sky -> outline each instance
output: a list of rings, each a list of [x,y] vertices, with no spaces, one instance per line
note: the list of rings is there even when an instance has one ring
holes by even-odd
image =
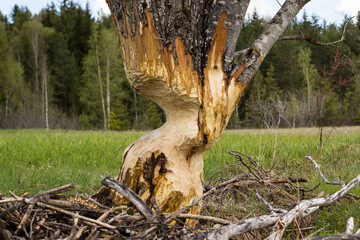
[[[313,0],[305,6],[298,15],[300,18],[305,10],[309,16],[314,14],[320,17],[321,22],[325,19],[327,23],[342,24],[345,15],[352,16],[356,16],[358,11],[360,11],[360,0]],[[17,4],[21,6],[27,6],[32,13],[37,13],[49,3],[54,2],[57,4],[61,0],[0,0],[0,11],[4,14],[9,15],[14,5]],[[252,13],[254,9],[262,16],[270,18],[278,11],[280,7],[276,0],[251,0],[248,13]],[[98,12],[101,10],[108,15],[109,11],[105,0],[73,0],[84,7],[88,1],[91,10],[94,17],[98,16]],[[285,0],[277,0],[282,4]]]

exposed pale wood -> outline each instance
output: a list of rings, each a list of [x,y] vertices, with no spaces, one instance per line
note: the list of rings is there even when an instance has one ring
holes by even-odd
[[[120,206],[118,207],[113,207],[105,212],[96,220],[101,221],[103,221],[106,217],[110,216],[108,215],[119,210],[123,210],[127,208],[126,206]]]
[[[144,0],[107,0],[117,29],[126,74],[130,84],[136,92],[156,102],[166,113],[166,122],[161,128],[151,131],[128,147],[124,152],[121,170],[117,179],[135,192],[147,203],[154,196],[162,212],[175,212],[182,207],[188,206],[192,198],[198,199],[202,196],[203,152],[214,146],[221,136],[237,103],[248,83],[259,67],[263,59],[304,4],[311,0],[287,0],[281,9],[247,52],[241,58],[238,67],[233,63],[235,46],[244,20],[249,0],[237,1],[228,0],[220,1],[210,1]],[[127,199],[112,189],[113,202],[121,204]],[[200,211],[200,203],[190,208],[190,213],[197,215]]]
[[[354,228],[354,221],[353,217],[350,217],[347,222],[347,226],[346,229],[345,234],[349,234],[347,235],[353,234]]]
[[[10,195],[15,199],[17,200],[21,200],[22,198],[16,195],[16,194],[11,191],[9,191]]]
[[[35,205],[34,203],[33,203],[29,205],[27,210],[23,216],[20,222],[20,223],[17,228],[20,229],[22,229],[26,223],[26,222],[28,219],[31,213],[31,212]]]
[[[22,201],[22,199],[18,199],[5,197],[4,199],[0,200],[0,204],[7,203],[18,202]]]

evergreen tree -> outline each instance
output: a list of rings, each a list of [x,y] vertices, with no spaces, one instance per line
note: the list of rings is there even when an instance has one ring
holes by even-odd
[[[5,29],[4,25],[0,20],[0,87],[0,102],[1,108],[0,112],[3,113],[0,117],[1,121],[0,127],[16,127],[10,123],[14,123],[13,113],[21,110],[21,103],[22,91],[21,91],[24,86],[23,77],[23,73],[22,68],[20,63],[16,62],[11,49]]]

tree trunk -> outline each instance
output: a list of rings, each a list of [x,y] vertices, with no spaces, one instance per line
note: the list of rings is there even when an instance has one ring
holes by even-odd
[[[107,116],[105,108],[105,103],[103,91],[101,75],[101,70],[100,66],[99,55],[98,50],[97,43],[95,43],[96,45],[96,55],[97,65],[98,75],[99,87],[100,95],[101,99],[102,107],[104,122],[104,130],[107,130]]]
[[[36,31],[32,31],[29,36],[30,42],[34,56],[35,72],[35,95],[34,112],[34,116],[36,116],[38,107],[39,97],[39,54],[39,33]]]
[[[11,94],[12,96],[12,91],[6,91],[5,96],[5,118],[7,121],[9,110],[9,101]]]
[[[107,129],[110,129],[110,97],[110,66],[109,57],[107,57],[106,68],[106,89],[107,107]]]
[[[288,0],[259,37],[240,59],[240,65],[233,64],[235,47],[250,0],[237,1],[227,0],[222,1],[132,0],[107,0],[116,25],[127,77],[133,89],[138,93],[156,102],[165,112],[166,122],[163,126],[150,132],[129,146],[124,152],[121,170],[117,178],[137,193],[148,203],[151,197],[155,197],[163,212],[172,212],[185,205],[194,197],[201,197],[203,190],[202,182],[203,166],[203,152],[214,146],[221,136],[236,105],[247,84],[259,67],[263,59],[299,10],[308,0]],[[120,204],[123,200],[119,194],[112,192],[113,200]],[[200,207],[193,207],[191,213],[199,213]]]
[[[47,75],[47,61],[45,53],[42,57],[42,71],[43,89],[43,106],[44,110],[45,120],[46,129],[49,130],[49,126],[48,109],[48,99]]]

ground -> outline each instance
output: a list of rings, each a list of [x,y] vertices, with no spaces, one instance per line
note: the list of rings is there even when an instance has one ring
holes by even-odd
[[[101,186],[101,176],[116,176],[120,167],[123,150],[136,139],[143,135],[143,132],[98,132],[50,130],[0,130],[0,191],[4,196],[11,190],[18,194],[26,192],[33,193],[69,183],[74,183],[76,189],[72,192],[93,193]],[[321,182],[315,193],[322,191],[326,193],[331,193],[337,190],[339,186],[330,186],[323,184],[310,161],[303,157],[310,154],[320,165],[328,179],[340,179],[346,182],[350,180],[358,174],[360,169],[360,127],[343,127],[333,129],[323,149],[319,149],[319,130],[315,128],[308,129],[282,129],[278,130],[274,172],[280,177],[299,177],[306,178],[309,182],[301,186],[308,189]],[[204,169],[205,181],[223,178],[229,178],[233,174],[237,174],[229,164],[235,164],[235,159],[227,153],[228,149],[236,150],[254,158],[265,168],[269,167],[274,154],[275,130],[228,130],[214,148],[204,154]],[[358,228],[360,220],[360,207],[351,199],[346,199],[340,203],[323,209],[313,220],[316,225],[316,229],[323,227],[322,233],[332,233],[337,230],[342,230],[348,217],[353,216]],[[250,205],[251,198],[242,205],[248,209],[242,212],[242,216],[250,213],[256,214],[258,206]],[[233,212],[232,203],[227,199],[223,199],[227,204],[223,211],[218,214],[228,215]],[[325,128],[324,140],[326,139],[332,128]],[[358,186],[352,193],[360,196],[360,190]],[[329,225],[329,220],[334,223]]]

